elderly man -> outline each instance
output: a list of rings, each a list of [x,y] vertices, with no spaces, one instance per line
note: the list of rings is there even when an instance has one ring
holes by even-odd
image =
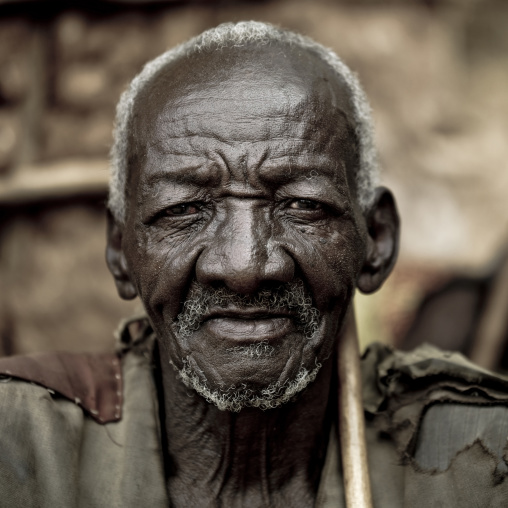
[[[355,288],[367,293],[378,289],[395,263],[398,239],[398,220],[393,198],[387,189],[376,186],[376,158],[372,141],[369,108],[356,79],[336,55],[308,39],[264,24],[251,22],[218,26],[149,63],[123,96],[118,108],[111,184],[107,260],[122,298],[140,297],[148,316],[129,321],[121,333],[121,346],[118,355],[46,355],[2,360],[0,368],[6,382],[0,385],[0,505],[28,507],[279,507],[344,507],[342,470],[337,457],[337,349]],[[506,464],[503,459],[507,423],[491,426],[488,422],[506,420],[506,383],[457,359],[426,350],[405,356],[379,346],[371,348],[363,361],[368,450],[375,506],[503,506],[507,498]]]

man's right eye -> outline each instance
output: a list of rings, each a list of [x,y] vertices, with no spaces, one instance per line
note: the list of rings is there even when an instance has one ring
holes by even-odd
[[[182,204],[176,205],[172,207],[167,208],[165,211],[165,215],[170,216],[177,216],[190,215],[198,213],[200,209],[198,204],[194,203],[184,203]]]
[[[313,200],[307,199],[295,199],[289,204],[289,208],[297,210],[313,211],[320,210],[324,207],[318,202]]]

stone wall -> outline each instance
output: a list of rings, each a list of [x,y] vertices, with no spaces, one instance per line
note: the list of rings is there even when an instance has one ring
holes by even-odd
[[[335,49],[360,76],[373,105],[385,183],[396,191],[404,226],[399,272],[368,305],[359,301],[366,333],[390,340],[417,301],[422,289],[445,278],[449,272],[466,269],[480,270],[507,239],[508,142],[508,5],[488,0],[454,1],[273,1],[241,3],[164,4],[123,8],[118,5],[91,9],[69,10],[43,3],[8,9],[0,19],[0,214],[0,352],[21,352],[57,348],[96,350],[111,346],[114,323],[137,305],[119,301],[103,261],[104,225],[102,206],[115,103],[125,86],[147,61],[168,48],[220,22],[247,19],[267,20],[302,32]],[[72,182],[60,194],[47,189],[42,193],[40,181],[56,188],[56,175]],[[97,175],[94,191],[79,191],[88,175]]]

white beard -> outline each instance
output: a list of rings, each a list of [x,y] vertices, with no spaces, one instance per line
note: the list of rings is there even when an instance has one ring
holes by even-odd
[[[318,329],[319,323],[319,312],[313,305],[312,299],[304,287],[303,281],[297,279],[273,290],[265,289],[252,296],[241,296],[225,288],[217,289],[207,288],[195,282],[181,311],[176,320],[176,334],[183,339],[189,337],[200,327],[203,318],[210,306],[226,307],[231,304],[240,307],[259,307],[272,310],[289,309],[295,314],[298,328],[303,332],[304,340],[311,339]],[[264,410],[278,407],[287,402],[304,389],[314,380],[321,366],[316,360],[315,365],[311,370],[302,365],[294,377],[283,382],[277,381],[256,389],[249,388],[239,380],[238,384],[226,388],[212,389],[201,372],[197,372],[188,359],[183,358],[181,370],[171,362],[183,383],[194,390],[219,409],[238,412],[245,407],[256,407]],[[253,361],[262,356],[272,356],[274,348],[266,342],[229,348],[230,353],[248,357]]]
[[[274,382],[258,390],[249,389],[243,385],[230,387],[226,389],[218,389],[214,390],[209,387],[206,381],[202,381],[186,359],[181,370],[172,365],[177,370],[179,377],[186,386],[193,389],[210,403],[214,404],[219,410],[225,410],[237,412],[246,407],[255,407],[264,410],[276,408],[288,402],[297,394],[304,390],[310,383],[314,381],[322,365],[317,362],[313,370],[309,370],[302,366],[293,380],[289,380],[284,383]]]

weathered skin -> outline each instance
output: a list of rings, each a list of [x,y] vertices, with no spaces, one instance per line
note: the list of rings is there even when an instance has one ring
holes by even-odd
[[[331,356],[355,287],[367,292],[376,291],[391,270],[396,257],[398,220],[390,191],[380,187],[374,207],[364,215],[357,202],[354,175],[357,158],[352,112],[344,87],[326,65],[308,54],[282,46],[241,47],[197,55],[175,63],[158,75],[137,101],[131,143],[131,166],[126,224],[119,227],[111,218],[107,259],[123,298],[141,297],[159,339],[167,453],[167,479],[170,498],[175,507],[202,506],[253,507],[280,506],[305,507],[313,506],[332,422],[335,417],[334,363]],[[319,331],[310,339],[304,337],[291,314],[268,314],[263,308],[247,312],[233,308],[213,315],[187,339],[177,338],[173,324],[193,284],[227,288],[244,295],[297,279],[302,279],[320,313]],[[244,409],[237,414],[221,411],[182,385],[170,363],[182,367],[182,358],[188,358],[203,374],[211,387],[244,384],[252,388],[291,379],[302,365],[312,368],[318,362],[324,364],[315,381],[295,400],[272,410]],[[271,356],[252,358],[231,352],[232,347],[266,341],[275,349]]]

